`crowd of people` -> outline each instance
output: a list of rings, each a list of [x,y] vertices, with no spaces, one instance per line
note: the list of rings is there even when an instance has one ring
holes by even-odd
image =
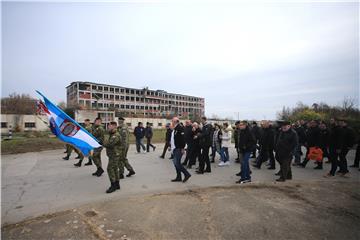
[[[254,158],[253,167],[259,169],[267,162],[268,169],[272,170],[276,168],[276,161],[280,164],[280,169],[275,175],[280,176],[276,181],[282,182],[292,179],[291,167],[296,166],[305,168],[310,160],[314,160],[316,165],[313,169],[318,170],[323,169],[324,158],[328,159],[326,163],[331,163],[331,170],[323,177],[332,177],[336,174],[346,178],[349,172],[346,158],[349,151],[355,144],[355,134],[344,119],[331,119],[328,124],[322,121],[313,120],[306,122],[302,120],[291,123],[287,121],[277,121],[273,123],[265,120],[260,122],[260,128],[256,122],[236,121],[234,129],[226,122],[222,126],[216,123],[211,125],[204,116],[199,123],[186,120],[183,125],[178,118],[174,118],[171,125],[167,124],[166,140],[161,158],[165,158],[165,154],[168,148],[172,154],[170,158],[173,160],[176,171],[176,178],[171,181],[181,181],[183,172],[185,183],[191,175],[186,169],[190,169],[198,163],[195,173],[202,174],[211,172],[211,163],[215,163],[215,156],[219,155],[220,161],[217,166],[223,167],[230,164],[229,148],[233,138],[237,155],[235,161],[240,164],[240,172],[235,174],[241,178],[235,183],[245,184],[251,181],[250,159]],[[357,147],[354,162],[350,167],[359,168],[360,154],[360,138]],[[314,149],[322,152],[312,159],[312,153]],[[184,153],[184,161],[179,165],[181,157]]]
[[[276,169],[276,162],[280,164],[280,169],[275,175],[280,176],[276,181],[283,182],[292,179],[291,167],[296,166],[305,168],[310,160],[314,160],[312,156],[314,149],[320,151],[315,160],[316,165],[315,170],[323,169],[324,159],[327,159],[326,163],[331,163],[331,170],[323,177],[332,177],[336,175],[346,177],[349,173],[346,155],[355,144],[355,134],[344,119],[331,119],[329,123],[314,120],[306,122],[301,120],[291,124],[289,121],[279,121],[273,122],[262,120],[259,127],[257,122],[237,121],[233,127],[227,123],[220,124],[208,122],[206,117],[202,117],[200,123],[187,120],[183,123],[175,116],[171,122],[166,125],[165,144],[160,158],[165,158],[166,152],[170,152],[170,158],[173,162],[176,172],[176,176],[171,182],[187,182],[191,176],[189,170],[196,166],[195,174],[211,173],[212,169],[211,164],[215,163],[216,155],[220,160],[217,166],[221,167],[230,166],[229,150],[233,145],[237,151],[234,161],[240,165],[240,170],[236,175],[240,177],[236,183],[244,184],[251,181],[250,159],[254,159],[251,166],[260,170],[265,162],[270,170]],[[129,146],[129,129],[124,123],[124,118],[119,118],[118,122],[111,122],[108,126],[108,135],[103,127],[101,118],[97,118],[92,125],[89,119],[84,120],[84,128],[95,137],[102,146],[94,150],[85,166],[94,163],[97,169],[92,175],[100,177],[104,173],[101,160],[101,153],[104,147],[109,160],[107,170],[111,186],[105,192],[110,193],[120,189],[120,179],[124,179],[124,169],[128,170],[126,177],[130,177],[136,173],[127,158]],[[150,122],[144,127],[140,121],[133,131],[136,141],[136,153],[144,153],[149,152],[151,147],[155,152],[156,147],[152,143],[153,132]],[[73,150],[78,153],[79,162],[74,164],[77,168],[81,166],[84,156],[74,147],[67,145],[64,160],[68,160]],[[359,168],[360,156],[360,138],[357,145],[354,162],[350,167]],[[146,137],[146,146],[143,144]]]

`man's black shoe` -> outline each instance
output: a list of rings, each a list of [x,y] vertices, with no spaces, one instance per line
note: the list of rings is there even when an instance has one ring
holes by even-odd
[[[188,169],[192,169],[192,165],[188,165],[187,168]]]
[[[240,160],[238,159],[239,160],[235,160],[235,163],[240,163]]]
[[[160,158],[164,159],[164,156],[160,156]]]
[[[90,159],[85,165],[86,166],[92,165],[92,163]]]
[[[204,171],[197,170],[196,173],[199,174],[204,174]]]
[[[235,175],[237,176],[241,176],[241,170],[240,172]]]
[[[135,171],[131,171],[125,176],[128,177],[132,177],[130,176],[135,175]]]
[[[114,182],[111,182],[111,186],[106,190],[106,193],[111,193],[115,191],[116,191],[116,186]]]
[[[97,176],[99,172],[99,168],[95,171],[97,172],[92,173],[93,176]]]
[[[181,182],[182,181],[180,177],[180,179],[178,178],[174,178],[176,179],[172,179],[171,182]]]
[[[211,170],[207,169],[209,170],[205,170],[204,172],[211,173]]]
[[[79,160],[79,162],[75,164],[74,165],[74,166],[79,167],[81,167],[82,160]]]
[[[320,165],[317,166],[313,168],[316,170],[322,170],[324,168]]]
[[[187,165],[187,162],[183,162],[182,165],[185,166]]]
[[[99,177],[104,173],[104,170],[100,167],[99,169],[98,167],[98,172],[96,176]]]
[[[123,174],[119,174],[119,178],[122,179],[124,179],[124,175]]]
[[[239,158],[236,158],[235,161],[239,161]]]
[[[69,156],[67,156],[62,159],[64,160],[69,160]]]
[[[191,176],[192,175],[188,175],[187,177],[186,175],[183,181],[184,184]]]
[[[281,178],[275,180],[278,182],[285,182],[285,179]]]
[[[117,181],[113,184],[115,184],[115,187],[118,191],[120,188],[120,186],[119,181]]]

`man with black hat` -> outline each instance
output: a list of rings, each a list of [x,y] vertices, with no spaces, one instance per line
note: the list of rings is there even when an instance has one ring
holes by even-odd
[[[291,167],[291,163],[294,151],[298,143],[298,139],[296,131],[292,129],[289,121],[278,121],[279,125],[281,125],[281,129],[279,134],[277,140],[275,147],[276,159],[279,161],[280,165],[280,178],[275,181],[283,182],[292,179]]]

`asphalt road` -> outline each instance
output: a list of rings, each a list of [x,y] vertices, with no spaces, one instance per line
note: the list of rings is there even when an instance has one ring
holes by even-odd
[[[195,169],[191,170],[192,176],[187,183],[173,183],[169,181],[176,176],[172,162],[167,158],[163,159],[159,158],[161,145],[157,147],[156,151],[145,154],[136,154],[133,144],[129,151],[128,157],[137,174],[121,181],[121,190],[111,194],[104,194],[109,185],[109,181],[106,173],[100,177],[95,177],[90,174],[95,171],[95,166],[85,166],[77,168],[72,165],[76,162],[74,153],[69,161],[61,160],[64,155],[62,150],[54,150],[41,152],[2,156],[2,225],[13,223],[41,215],[78,207],[84,204],[105,200],[152,193],[160,193],[216,186],[230,186],[239,178],[234,175],[239,171],[239,165],[232,160],[230,166],[224,167],[218,167],[216,163],[212,165],[213,169],[212,173],[201,175],[194,174]],[[293,167],[293,180],[327,180],[322,177],[329,168],[329,164],[325,164],[325,170],[313,170],[313,163],[309,162],[308,166],[304,169]],[[276,180],[274,174],[276,170],[268,170],[264,165],[261,170],[253,169],[252,182],[267,183]],[[348,179],[336,177],[336,181],[359,182],[360,172],[356,169],[350,169],[351,173]],[[107,165],[107,158],[104,150],[102,155],[104,170]],[[354,156],[354,151],[350,151],[348,159],[350,163]],[[230,152],[231,160],[235,155],[233,148]]]

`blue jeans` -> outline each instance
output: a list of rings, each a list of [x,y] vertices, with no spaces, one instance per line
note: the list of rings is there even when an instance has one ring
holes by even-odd
[[[190,176],[190,174],[181,163],[181,159],[183,154],[181,151],[181,149],[174,149],[173,152],[173,157],[174,155],[173,162],[173,163],[175,167],[177,175],[176,179],[181,179],[181,173],[182,173],[186,176]]]
[[[229,161],[229,155],[228,148],[226,147],[222,147],[221,150],[221,155],[220,153],[223,162],[225,162]]]
[[[136,148],[138,153],[140,153],[140,145],[142,148],[144,152],[145,150],[146,149],[144,144],[143,143],[143,138],[136,138]]]
[[[249,160],[250,158],[251,152],[246,152],[241,154],[243,154],[243,157],[241,167],[241,180],[251,180],[249,164]]]

